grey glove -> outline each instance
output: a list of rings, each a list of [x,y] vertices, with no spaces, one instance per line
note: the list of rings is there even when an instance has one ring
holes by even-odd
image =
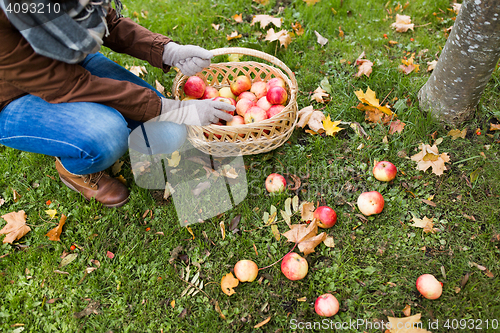
[[[162,105],[161,115],[159,116],[159,120],[164,121],[168,121],[180,124],[203,126],[218,122],[221,119],[229,121],[234,117],[223,110],[232,111],[236,110],[234,106],[226,103],[210,100],[196,100],[180,101],[163,98],[161,99]]]
[[[182,73],[188,76],[194,75],[210,65],[213,54],[205,49],[198,46],[190,45],[180,45],[173,42],[169,42],[164,46],[163,61],[166,65],[174,66],[180,69]]]

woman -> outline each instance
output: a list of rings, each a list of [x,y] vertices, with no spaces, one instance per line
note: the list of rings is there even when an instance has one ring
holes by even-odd
[[[174,65],[187,75],[193,75],[209,65],[212,54],[201,47],[189,45],[183,46],[160,34],[153,33],[119,14],[121,3],[115,0],[116,11],[111,7],[110,0],[95,2],[88,0],[30,0],[24,3],[17,0],[0,0],[0,144],[17,149],[56,157],[56,168],[62,181],[70,188],[83,194],[86,199],[94,198],[107,207],[119,207],[128,201],[129,191],[123,184],[103,172],[128,150],[128,135],[133,128],[153,119],[162,120],[151,125],[152,135],[161,135],[161,141],[165,142],[162,153],[169,153],[179,149],[186,137],[185,125],[205,125],[232,118],[224,110],[233,111],[234,107],[222,102],[196,100],[183,102],[167,99],[147,83],[97,52],[102,44],[119,53],[125,53],[146,61],[166,72]]]

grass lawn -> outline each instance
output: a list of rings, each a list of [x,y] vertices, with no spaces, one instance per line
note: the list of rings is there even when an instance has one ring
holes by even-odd
[[[433,332],[470,332],[481,327],[483,332],[497,332],[500,325],[500,167],[500,131],[489,131],[490,123],[499,123],[500,72],[496,70],[487,86],[474,119],[458,130],[467,129],[466,137],[453,140],[447,133],[454,128],[439,124],[418,109],[417,93],[429,76],[426,63],[436,59],[446,42],[446,29],[454,24],[450,0],[413,0],[402,11],[398,1],[321,0],[312,6],[301,0],[270,0],[266,6],[250,0],[192,1],[124,1],[124,14],[151,30],[166,35],[183,44],[196,44],[208,49],[237,46],[261,50],[279,58],[297,75],[299,109],[312,105],[346,128],[335,136],[310,135],[298,127],[287,143],[269,153],[244,157],[248,190],[247,198],[227,212],[190,226],[193,234],[179,224],[172,200],[162,200],[163,192],[141,188],[134,182],[129,155],[123,157],[122,175],[131,191],[130,202],[118,209],[108,209],[95,202],[87,202],[77,193],[71,191],[59,180],[52,158],[0,147],[0,196],[5,202],[0,207],[0,215],[24,209],[31,232],[15,243],[0,246],[0,332],[268,332],[311,331],[309,325],[326,323],[314,311],[314,300],[323,293],[332,293],[340,302],[340,310],[327,324],[357,322],[365,323],[346,332],[384,332],[376,328],[389,317],[404,317],[403,308],[410,306],[412,315],[421,313],[423,326]],[[306,256],[310,269],[304,280],[290,281],[280,272],[280,263],[260,271],[256,282],[239,284],[233,296],[224,295],[219,283],[241,258],[254,260],[260,268],[271,265],[292,249],[293,245],[282,236],[278,242],[261,218],[266,211],[284,209],[286,199],[298,195],[299,199],[333,207],[339,216],[335,226],[324,231],[334,239],[335,247],[317,246],[315,252]],[[368,87],[389,104],[406,125],[401,133],[388,134],[388,126],[366,122],[364,112],[355,108],[359,102],[354,92]],[[251,24],[252,15],[265,14],[282,18],[282,29],[291,30],[296,21],[305,29],[302,35],[294,37],[287,48],[264,40],[267,30]],[[442,175],[417,170],[417,163],[408,158],[418,153],[420,144],[432,144],[440,137],[439,152],[451,156]],[[149,73],[144,78],[153,85],[156,79],[169,90],[176,71],[165,74],[144,62],[106,49],[102,52],[123,66],[145,65]],[[264,181],[271,171],[301,178],[301,188],[272,196],[264,190]],[[383,194],[386,203],[382,214],[361,218],[355,202],[361,192],[376,190]],[[415,288],[416,277],[429,272],[443,283],[443,295],[437,300],[424,299]],[[391,160],[399,169],[396,179],[388,184],[375,180],[371,172],[375,160]],[[397,13],[409,15],[417,27],[403,34],[390,28]],[[363,51],[374,64],[371,76],[356,77],[355,60]],[[203,292],[181,295],[189,285],[180,278],[189,265],[190,279],[198,272]],[[326,77],[331,95],[326,103],[311,101],[311,94]],[[49,241],[45,234],[56,225],[61,213],[68,217],[59,242]],[[400,71],[401,60],[413,54],[420,69],[407,75]],[[431,218],[437,230],[428,233],[411,225],[413,218]],[[62,253],[78,254],[70,264],[60,267]],[[368,135],[360,137],[347,123],[358,122]],[[276,227],[283,233],[290,229],[280,217]],[[232,221],[240,215],[237,233],[230,231]],[[243,37],[228,41],[226,36],[237,30]],[[317,43],[316,31],[329,41],[323,46]],[[47,209],[58,210],[54,220],[48,216]],[[242,13],[242,22],[237,24],[231,16]],[[253,327],[268,318],[269,322],[260,328]],[[221,233],[221,221],[226,227],[224,240]],[[292,223],[299,223],[299,216],[293,216]]]

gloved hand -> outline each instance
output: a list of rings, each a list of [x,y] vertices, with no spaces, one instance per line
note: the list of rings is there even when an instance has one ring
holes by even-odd
[[[179,68],[182,73],[188,76],[194,75],[210,65],[213,54],[205,49],[198,46],[190,45],[180,45],[173,42],[169,42],[164,46],[163,63],[167,65]]]
[[[164,121],[168,121],[180,124],[203,126],[218,122],[221,119],[229,121],[234,117],[223,110],[231,111],[235,111],[235,106],[222,102],[210,100],[196,100],[180,101],[163,98],[161,99],[162,105],[161,115],[159,116],[159,120]]]

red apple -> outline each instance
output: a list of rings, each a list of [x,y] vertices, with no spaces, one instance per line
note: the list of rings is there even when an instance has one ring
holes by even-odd
[[[221,97],[225,97],[229,98],[236,99],[236,97],[232,92],[230,88],[231,87],[223,87],[219,89],[219,94]]]
[[[258,106],[267,112],[272,106],[272,104],[268,102],[268,101],[266,97],[267,96],[263,96],[257,101],[256,105]]]
[[[233,94],[237,96],[241,94],[242,92],[250,90],[252,84],[250,79],[246,76],[244,75],[240,75],[242,76],[239,76],[231,83],[230,88]]]
[[[436,279],[433,275],[429,274],[423,274],[417,279],[416,284],[417,289],[425,298],[433,300],[439,298],[442,293],[442,283]]]
[[[283,259],[281,265],[281,270],[285,276],[289,279],[293,281],[299,280],[303,278],[307,275],[308,269],[308,264],[306,260],[298,254],[294,252],[289,252]]]
[[[357,204],[359,209],[364,216],[369,216],[374,214],[378,214],[382,212],[384,205],[384,201],[383,197],[379,192],[375,191],[365,192],[361,193],[357,200]]]
[[[184,85],[184,92],[187,96],[195,98],[201,98],[204,94],[206,87],[206,83],[200,77],[196,76],[193,76],[189,77]]]
[[[244,98],[237,101],[236,106],[236,113],[241,116],[244,116],[248,109],[249,109],[254,106],[255,106],[255,102],[245,98]]]
[[[246,113],[245,112],[244,119],[246,124],[251,123],[253,123],[261,121],[267,119],[267,116],[266,111],[261,108],[257,106],[252,106],[254,107],[249,108]]]
[[[250,92],[254,93],[257,99],[259,99],[267,94],[267,83],[262,81],[256,81],[258,82],[254,82],[251,87]]]
[[[390,162],[386,161],[381,161],[376,164],[375,165],[373,169],[373,174],[376,179],[380,181],[384,181],[387,182],[392,180],[396,177],[397,171],[397,167],[396,169],[395,165]]]
[[[284,105],[286,102],[288,98],[287,93],[285,89],[279,86],[274,86],[269,89],[266,96],[268,101],[272,104],[275,105],[279,104]]]
[[[272,173],[267,177],[265,182],[266,190],[271,193],[279,192],[283,192],[286,188],[286,182],[285,178],[281,175],[276,173]]]
[[[270,109],[266,111],[267,113],[268,118],[271,118],[277,114],[278,114],[286,107],[282,105],[272,105]]]
[[[224,97],[218,96],[220,97],[216,97],[212,100],[223,102],[231,105],[236,106],[236,101],[232,98],[228,97]]]
[[[204,93],[202,97],[202,99],[212,99],[220,96],[219,93],[219,91],[215,88],[211,86],[207,86]]]
[[[234,116],[232,120],[229,121],[225,124],[228,126],[232,126],[243,125],[245,124],[244,119],[244,118],[238,115],[236,116]]]
[[[338,312],[339,308],[339,303],[335,296],[331,294],[327,293],[320,296],[316,299],[315,304],[315,311],[318,315],[326,317],[330,317],[334,315]]]
[[[238,94],[236,101],[238,102],[241,99],[245,98],[250,100],[254,102],[258,101],[255,95],[255,94],[249,91],[244,91],[246,92],[242,92],[239,96]]]
[[[335,211],[331,208],[327,206],[320,206],[314,211],[313,216],[316,220],[318,226],[322,228],[329,228],[336,224],[337,219],[337,215]]]
[[[241,282],[250,282],[254,281],[258,274],[258,267],[256,263],[250,260],[239,260],[234,267],[234,272],[237,279]]]
[[[269,92],[269,89],[275,86],[279,86],[283,88],[287,88],[286,87],[285,83],[283,79],[279,78],[275,77],[277,78],[273,78],[268,81],[267,82],[266,87]]]

